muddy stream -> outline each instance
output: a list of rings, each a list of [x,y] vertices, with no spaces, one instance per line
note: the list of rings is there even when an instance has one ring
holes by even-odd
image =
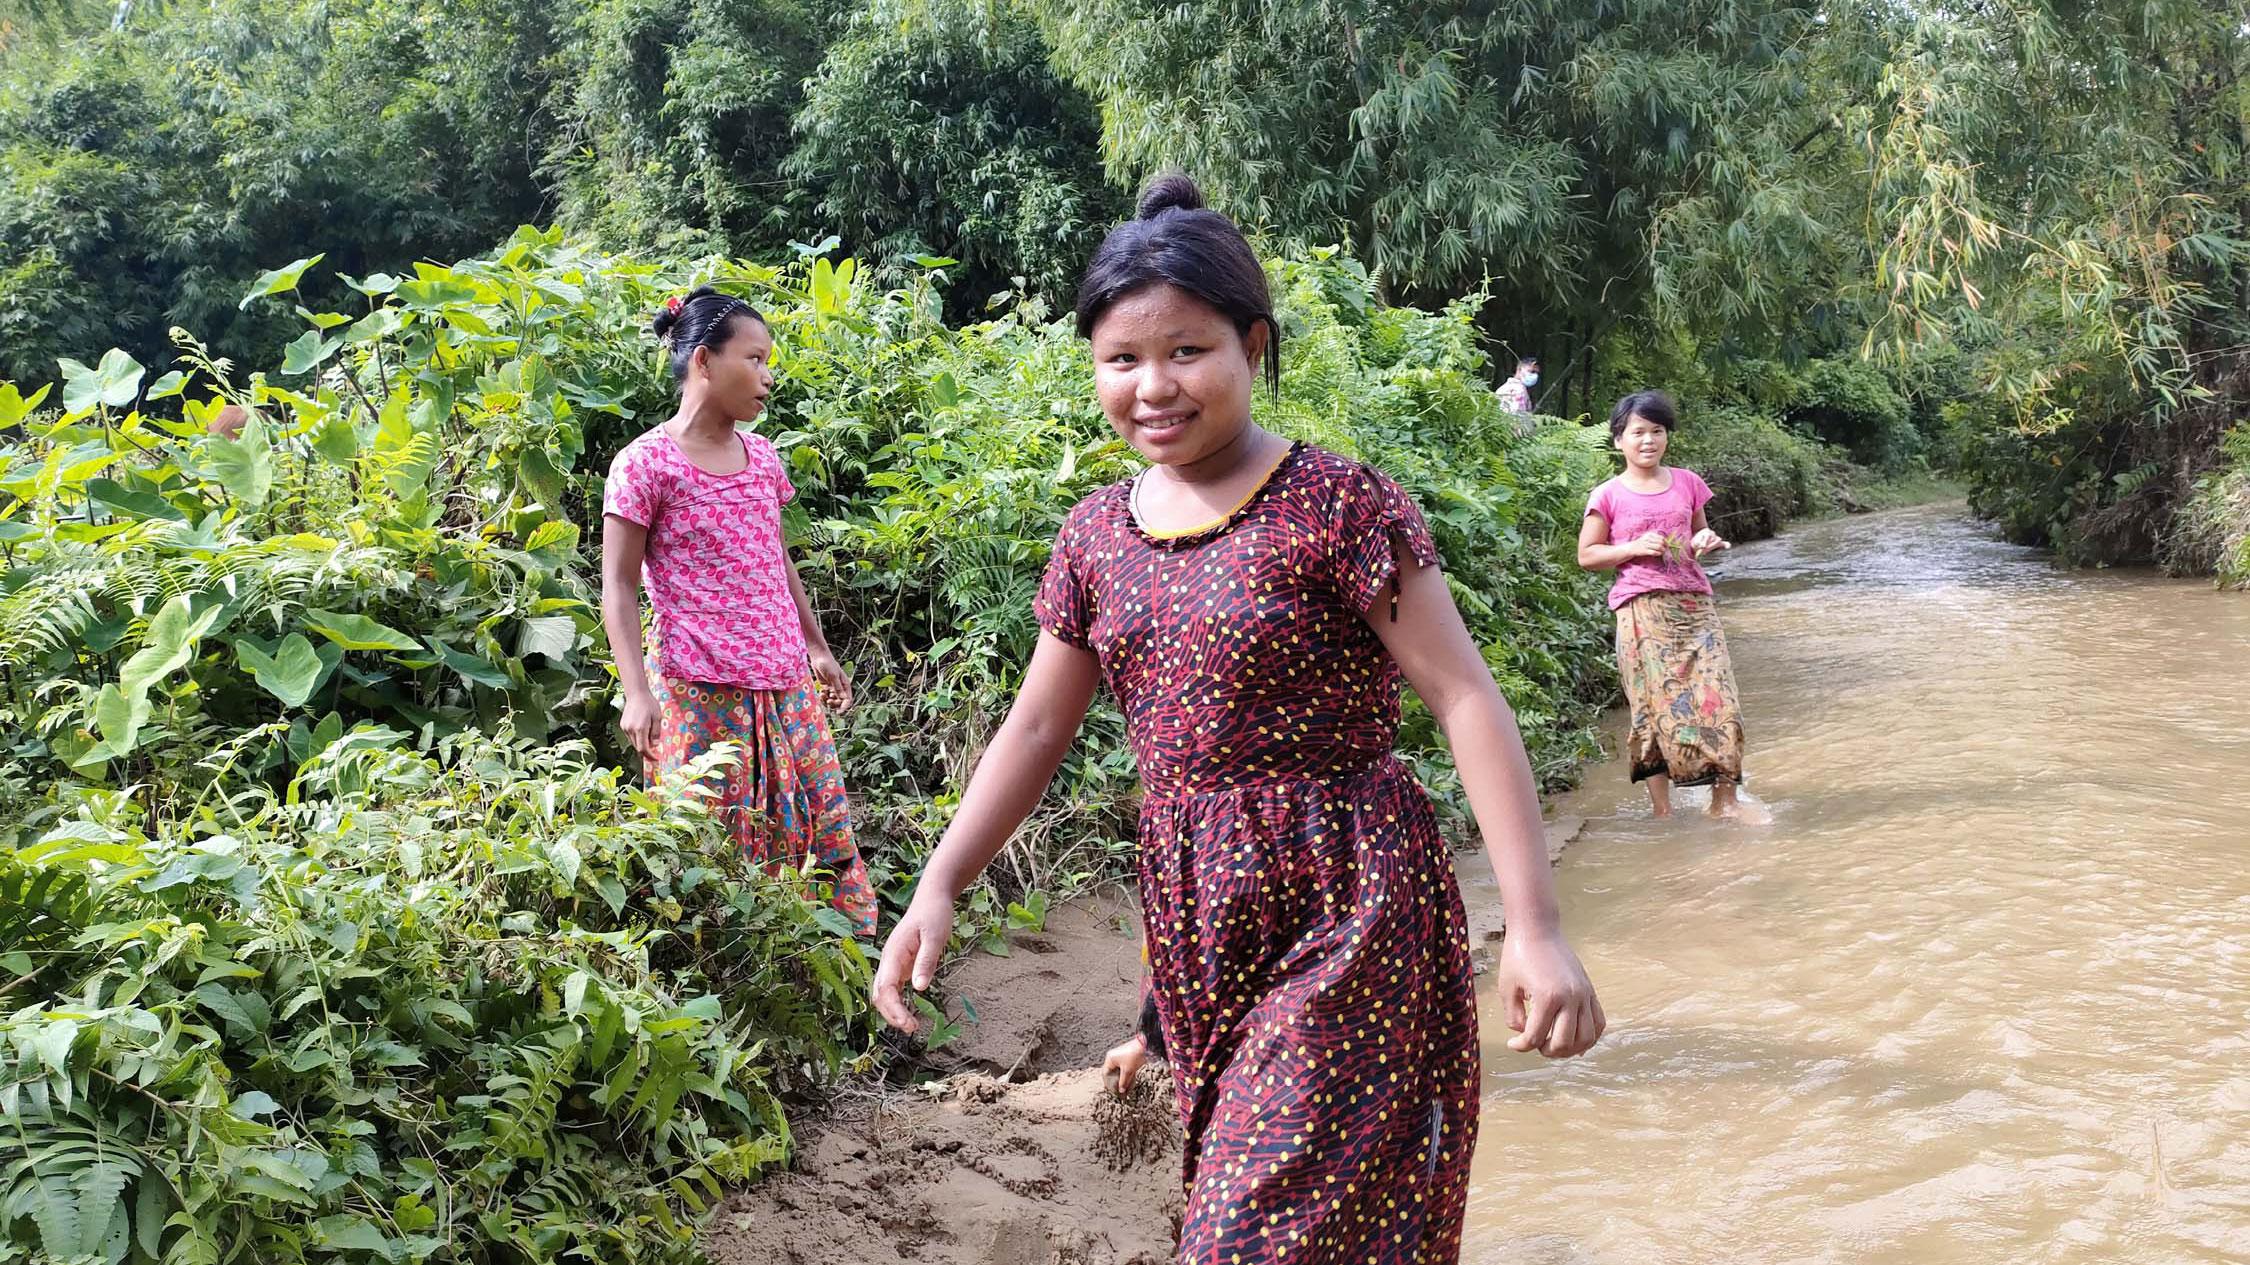
[[[2037,554],[1998,543],[1952,506],[1801,525],[1784,538],[1736,549],[1720,566],[1722,608],[1750,730],[1749,790],[1774,811],[1770,828],[1716,828],[1693,812],[1659,823],[1613,763],[1557,808],[1589,819],[1558,873],[1567,922],[1613,1018],[1606,1043],[1587,1059],[1550,1065],[1505,1051],[1488,1001],[1484,1116],[1464,1260],[1479,1265],[1654,1265],[1671,1262],[2142,1263],[2250,1261],[2250,599],[2145,574],[2059,572]]]
[[[2035,553],[2002,545],[1952,506],[1809,524],[1725,557],[1721,604],[1750,728],[1750,792],[1773,811],[1770,827],[1717,827],[1699,816],[1707,792],[1682,792],[1679,819],[1657,822],[1614,762],[1553,807],[1552,847],[1583,819],[1556,876],[1571,934],[1600,987],[1613,1027],[1592,1055],[1560,1065],[1510,1053],[1488,996],[1483,1122],[1463,1261],[1471,1265],[2168,1265],[2250,1261],[2250,598],[2144,574],[2059,572]],[[1060,910],[1005,957],[967,954],[942,979],[958,1036],[932,1059],[960,1074],[919,1088],[848,1095],[800,1134],[796,1169],[736,1195],[705,1241],[719,1265],[1157,1265],[1169,1260],[1181,1204],[1171,1102],[1153,1075],[1129,1104],[1104,1097],[1095,1063],[1132,1025],[1140,967],[1131,901],[1117,895]],[[1479,945],[1498,928],[1488,869],[1463,862]]]

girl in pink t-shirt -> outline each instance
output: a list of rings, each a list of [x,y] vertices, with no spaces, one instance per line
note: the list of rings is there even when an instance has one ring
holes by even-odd
[[[1646,782],[1656,816],[1670,816],[1670,787],[1712,785],[1712,815],[1738,819],[1758,812],[1739,801],[1744,739],[1730,664],[1709,579],[1699,563],[1706,554],[1731,547],[1708,526],[1705,509],[1712,492],[1695,472],[1662,464],[1678,417],[1668,396],[1646,390],[1620,399],[1609,420],[1613,441],[1626,457],[1626,472],[1602,484],[1590,497],[1579,540],[1578,561],[1589,569],[1617,571],[1608,602],[1616,617],[1616,643],[1621,675],[1632,716],[1627,752],[1634,781]]]
[[[796,492],[772,443],[736,426],[761,414],[772,385],[770,328],[747,302],[706,287],[668,303],[651,327],[666,348],[682,400],[677,413],[618,452],[604,489],[603,610],[623,692],[622,726],[653,782],[662,782],[721,741],[739,744],[718,788],[718,811],[750,858],[777,868],[815,863],[834,877],[832,901],[859,934],[873,934],[877,902],[855,841],[844,784],[822,699],[849,707],[850,683],[830,650],[783,539],[780,513]],[[653,609],[653,646],[643,662],[641,597],[644,586]]]

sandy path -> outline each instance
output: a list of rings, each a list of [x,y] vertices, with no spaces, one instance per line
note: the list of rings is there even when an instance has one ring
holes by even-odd
[[[948,1014],[962,1031],[929,1059],[950,1076],[924,1088],[842,1099],[829,1118],[801,1126],[797,1168],[734,1195],[713,1221],[704,1245],[718,1265],[883,1265],[903,1261],[942,1265],[1160,1265],[1171,1260],[1182,1204],[1176,1119],[1165,1070],[1153,1064],[1129,1103],[1106,1096],[1097,1067],[1106,1049],[1129,1034],[1137,1014],[1140,965],[1137,915],[1128,896],[1115,892],[1053,911],[1043,932],[1015,936],[1009,956],[974,953],[950,965],[941,979]],[[1491,872],[1480,851],[1456,858],[1480,973],[1488,970],[1504,925]],[[1583,822],[1566,818],[1549,824],[1549,855],[1556,858]]]

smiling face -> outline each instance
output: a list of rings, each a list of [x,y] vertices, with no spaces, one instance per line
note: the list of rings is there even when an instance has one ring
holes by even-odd
[[[690,377],[710,402],[738,421],[751,421],[762,413],[774,380],[769,363],[773,345],[772,333],[763,322],[744,315],[729,320],[726,338],[709,342],[696,351]]]
[[[1630,466],[1645,472],[1653,471],[1659,467],[1668,448],[1670,433],[1668,429],[1638,413],[1633,413],[1617,437],[1614,444],[1623,452]]]
[[[1186,467],[1222,451],[1239,439],[1251,423],[1251,401],[1267,339],[1267,327],[1259,322],[1244,336],[1221,311],[1173,285],[1154,284],[1124,297],[1107,310],[1090,332],[1099,402],[1116,432],[1152,464]]]

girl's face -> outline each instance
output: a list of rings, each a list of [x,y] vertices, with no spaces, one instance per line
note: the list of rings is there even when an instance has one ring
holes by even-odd
[[[1220,310],[1176,287],[1159,283],[1132,293],[1112,306],[1093,327],[1091,342],[1099,401],[1114,430],[1151,464],[1188,466],[1223,450],[1238,439],[1251,422],[1251,402],[1267,341],[1267,327],[1260,322],[1244,336]]]
[[[1666,428],[1636,413],[1631,415],[1615,442],[1633,468],[1645,471],[1653,471],[1659,467],[1668,448],[1670,433]]]
[[[738,421],[751,421],[761,415],[774,380],[769,364],[773,344],[771,332],[763,322],[745,317],[732,318],[727,337],[698,348],[690,378],[700,385],[707,399]]]

